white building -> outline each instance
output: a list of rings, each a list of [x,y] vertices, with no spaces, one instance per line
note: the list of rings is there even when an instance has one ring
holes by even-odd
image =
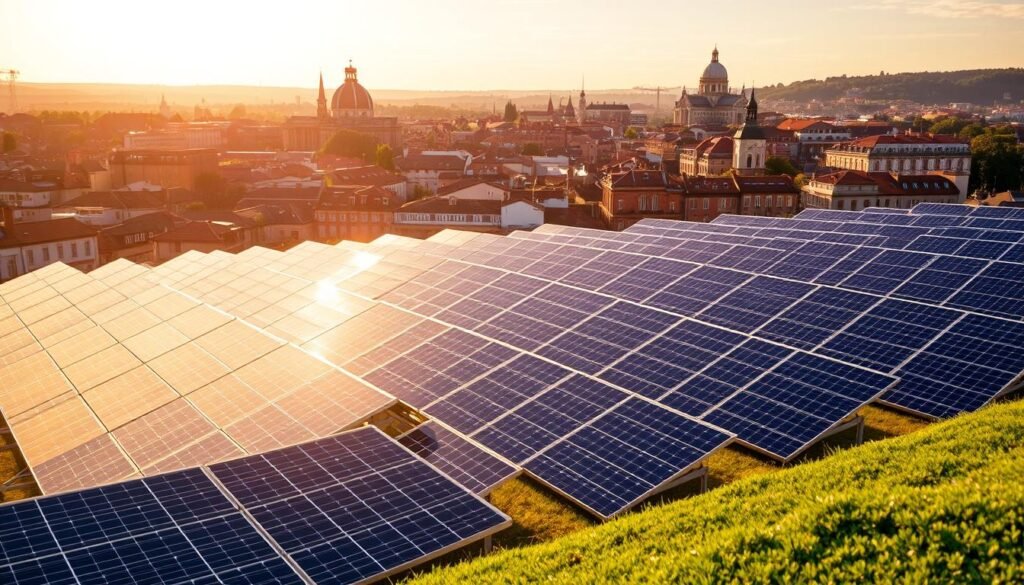
[[[921,175],[926,174],[937,174],[947,177],[958,187],[961,203],[967,195],[971,165],[970,144],[955,137],[922,135],[910,135],[888,135],[874,136],[838,145],[825,151],[825,166],[836,169]]]
[[[17,223],[11,207],[3,207],[4,226],[0,235],[0,281],[6,281],[59,261],[84,271],[92,270],[98,266],[98,251],[97,230],[71,218],[29,223]]]

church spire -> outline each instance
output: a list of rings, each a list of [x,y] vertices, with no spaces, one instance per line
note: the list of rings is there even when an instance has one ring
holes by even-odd
[[[718,62],[719,60],[719,51],[717,48],[717,43],[716,43],[712,53],[712,62]]]
[[[319,85],[317,103],[317,117],[321,119],[326,119],[328,115],[327,103],[324,85],[323,76],[321,70],[319,81]]]
[[[758,106],[755,95],[755,88],[752,87],[749,101],[746,110],[746,124],[757,125],[758,123],[757,117],[758,115]]]
[[[549,99],[547,107],[547,113],[549,114],[553,114],[554,112],[554,107],[551,94],[549,94]]]

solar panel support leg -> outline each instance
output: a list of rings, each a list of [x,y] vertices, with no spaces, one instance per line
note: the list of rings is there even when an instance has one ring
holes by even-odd
[[[486,555],[492,552],[493,546],[492,536],[489,535],[484,538],[483,543],[483,550]]]
[[[860,445],[863,443],[864,435],[864,416],[858,416],[858,423],[856,429],[856,444]]]

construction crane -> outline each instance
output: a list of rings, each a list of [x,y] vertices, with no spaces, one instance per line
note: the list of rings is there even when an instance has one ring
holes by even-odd
[[[21,72],[12,68],[0,68],[0,76],[6,76],[9,89],[9,107],[11,115],[17,111],[16,87],[16,81]]]
[[[633,90],[640,91],[652,91],[656,93],[656,107],[655,112],[656,114],[660,112],[660,95],[663,90],[668,90],[681,89],[681,86],[666,87],[662,86],[650,87],[638,87],[633,87]]]

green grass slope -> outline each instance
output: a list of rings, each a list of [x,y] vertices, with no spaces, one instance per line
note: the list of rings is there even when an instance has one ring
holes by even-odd
[[[656,507],[540,545],[507,550],[466,563],[437,569],[412,581],[416,583],[518,583],[536,581],[577,585],[581,583],[832,582],[1024,582],[1024,400],[992,407],[917,431],[910,435],[848,449],[827,458],[763,476],[747,478],[700,496]]]

